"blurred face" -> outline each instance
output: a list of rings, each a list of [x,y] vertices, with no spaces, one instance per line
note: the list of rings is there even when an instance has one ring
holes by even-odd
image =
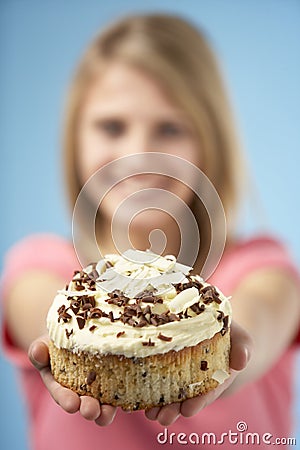
[[[79,174],[82,184],[86,182],[90,176],[107,164],[121,157],[136,154],[143,154],[147,156],[148,152],[160,152],[181,157],[197,166],[201,165],[198,146],[192,127],[187,118],[167,97],[156,81],[146,74],[125,64],[113,63],[107,69],[94,83],[88,92],[82,108],[80,124],[78,132],[79,143],[78,166]],[[101,212],[110,221],[120,205],[133,194],[139,191],[151,188],[166,190],[176,195],[187,205],[191,202],[193,195],[192,191],[183,184],[165,176],[141,173],[147,169],[147,157],[144,166],[139,165],[141,174],[132,176],[113,187],[103,200],[101,204]],[[155,214],[144,211],[134,218],[136,225],[144,226],[150,220],[152,227],[158,227],[166,218],[162,211]],[[151,204],[151,196],[155,194],[148,191],[132,201],[139,202],[141,211],[143,205]],[[126,161],[123,166],[119,167],[120,177],[126,176]],[[96,200],[96,192],[89,194]]]

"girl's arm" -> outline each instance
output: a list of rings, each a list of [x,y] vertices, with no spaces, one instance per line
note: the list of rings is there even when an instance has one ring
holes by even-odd
[[[58,289],[64,286],[64,280],[58,276],[42,270],[27,270],[14,282],[12,287],[6,292],[4,301],[5,315],[10,336],[15,345],[27,352],[30,345],[37,337],[43,335],[47,332],[46,325],[46,318],[48,310]]]
[[[253,355],[247,369],[242,372],[229,390],[233,390],[245,383],[254,381],[265,373],[281,356],[294,339],[299,329],[300,317],[300,290],[299,285],[292,276],[282,269],[272,268],[259,270],[250,275],[239,285],[234,294],[232,300],[233,312],[233,318],[249,332],[252,337],[254,344],[254,348]]]

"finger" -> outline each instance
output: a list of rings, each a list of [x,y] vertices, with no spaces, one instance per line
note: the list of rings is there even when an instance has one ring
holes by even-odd
[[[49,368],[43,368],[40,372],[43,381],[46,387],[57,404],[58,404],[67,412],[72,414],[78,411],[80,407],[80,400],[79,395],[69,389],[62,386],[57,382],[55,380]]]
[[[235,370],[239,371],[244,369],[247,365],[250,359],[253,347],[253,343],[251,338],[249,334],[239,325],[233,321],[231,329],[231,342],[230,363],[230,367]]]
[[[191,417],[196,414],[207,405],[207,394],[204,395],[199,396],[189,399],[188,399],[182,402],[180,409],[181,415],[185,417]]]
[[[99,417],[95,420],[95,423],[100,426],[105,426],[109,425],[113,422],[116,412],[117,408],[113,406],[109,405],[101,405],[101,413]]]
[[[45,367],[49,366],[49,351],[48,347],[47,342],[41,339],[34,341],[30,346],[28,352],[28,356],[32,364],[39,370],[40,370]]]
[[[218,385],[217,387],[206,394],[203,394],[193,398],[188,399],[181,403],[180,411],[182,416],[186,417],[190,417],[196,414],[201,410],[216,400],[232,383],[238,374],[239,373],[232,370],[231,371],[230,377],[226,379],[223,383]]]
[[[100,416],[101,412],[99,401],[89,396],[81,396],[80,399],[80,412],[83,417],[88,420],[95,420]]]
[[[162,425],[167,426],[171,424],[176,421],[180,414],[180,403],[171,403],[173,404],[163,406],[160,410],[157,417],[158,422]]]
[[[162,407],[153,407],[145,411],[145,413],[146,417],[150,420],[156,420],[158,415],[161,408]]]

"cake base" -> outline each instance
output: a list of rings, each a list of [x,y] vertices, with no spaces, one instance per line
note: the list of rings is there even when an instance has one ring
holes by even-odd
[[[218,386],[219,382],[212,378],[215,372],[219,370],[229,372],[230,333],[229,329],[225,334],[217,333],[213,338],[203,341],[192,347],[186,347],[177,352],[172,350],[164,354],[158,354],[153,356],[128,358],[121,355],[94,355],[87,353],[75,353],[65,349],[58,349],[51,341],[49,345],[51,368],[54,378],[62,385],[71,389],[81,395],[89,395],[99,400],[101,404],[108,404],[121,407],[125,410],[131,410],[148,409],[154,406],[160,406],[204,394]]]

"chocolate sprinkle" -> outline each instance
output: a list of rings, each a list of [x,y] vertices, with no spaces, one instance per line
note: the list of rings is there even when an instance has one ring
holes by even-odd
[[[97,327],[96,325],[92,325],[89,329],[89,331],[93,332]]]
[[[142,319],[144,318],[140,319],[139,323],[135,325],[137,326],[136,327],[140,328],[145,326],[149,323],[145,320],[147,319]]]
[[[155,317],[151,317],[150,320],[151,324],[155,326],[158,326],[159,323]]]
[[[182,398],[186,397],[186,392],[183,388],[179,388],[179,390],[178,399],[182,399]]]
[[[80,317],[76,317],[77,322],[79,327],[79,329],[83,329],[85,325],[86,320],[84,318]]]
[[[80,285],[82,284],[77,284],[76,282],[75,286],[75,290],[80,291],[81,291],[85,289],[84,286]]]
[[[66,323],[67,322],[73,317],[68,313],[67,312],[69,308],[66,308],[65,305],[61,305],[59,309],[57,311],[59,316],[58,321],[59,323],[61,319]]]
[[[94,371],[90,371],[87,377],[87,382],[86,380],[87,385],[90,385],[95,381],[96,377],[96,372]]]
[[[102,313],[101,309],[97,308],[94,308],[90,310],[90,318],[101,318],[103,315],[103,311]]]
[[[123,332],[118,332],[116,336],[118,338],[119,338],[125,334],[125,331],[121,331]]]
[[[216,311],[219,313],[217,317],[218,322],[219,321],[222,321],[224,317],[224,315],[223,311]]]
[[[173,313],[170,313],[168,316],[170,322],[177,321],[181,320],[180,319],[179,316]]]
[[[152,303],[154,304],[156,299],[155,298],[154,296],[148,296],[150,295],[146,296],[142,298],[142,302],[147,303]]]
[[[219,304],[221,303],[221,301],[219,297],[219,294],[214,286],[210,285],[201,289],[202,296],[203,298],[203,302],[206,304],[208,304],[214,301]]]
[[[80,302],[77,300],[73,300],[72,302],[71,300],[71,305],[70,307],[73,312],[75,315],[79,312],[80,308]]]
[[[147,305],[143,312],[144,315],[151,314],[152,310],[151,312],[151,309],[149,305]]]
[[[207,371],[208,369],[208,365],[207,361],[203,361],[205,360],[201,361],[200,365],[200,369],[203,371]]]
[[[82,311],[89,310],[92,308],[92,304],[90,303],[85,303],[82,308],[84,310]]]
[[[69,339],[69,338],[73,333],[73,329],[70,330],[72,331],[68,331],[67,329],[65,330],[67,339]]]
[[[142,342],[142,345],[145,346],[153,346],[156,344],[150,340],[152,339],[150,337],[149,340],[145,342]]]
[[[92,272],[91,271],[88,275],[90,279],[95,281],[99,276],[99,275],[96,269],[93,269]]]
[[[223,318],[223,327],[220,332],[222,336],[224,336],[228,330],[229,321],[229,317],[228,315]]]
[[[128,322],[127,320],[127,324],[128,324],[134,327],[136,326],[136,323],[133,319],[129,318]]]
[[[136,403],[133,408],[133,410],[138,410],[140,405],[140,402],[136,402]]]
[[[168,337],[160,333],[159,334],[157,337],[161,340],[169,342],[172,341],[173,338],[172,337]]]

